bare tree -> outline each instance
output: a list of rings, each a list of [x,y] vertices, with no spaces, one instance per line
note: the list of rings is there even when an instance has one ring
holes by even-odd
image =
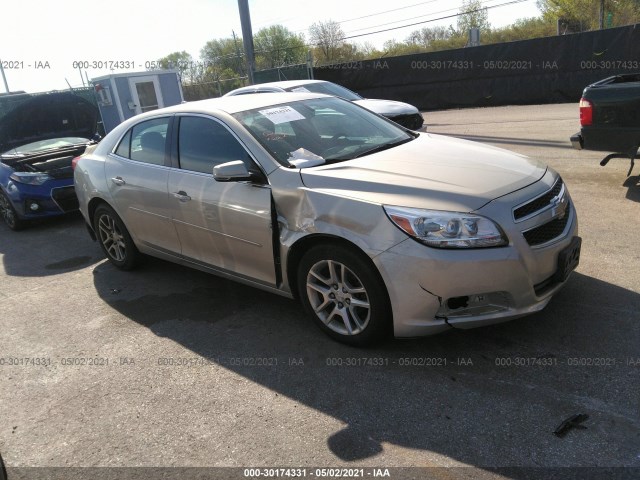
[[[339,23],[331,20],[316,22],[309,27],[309,31],[311,42],[317,47],[317,51],[324,57],[323,60],[328,61],[336,60],[344,44],[344,39],[345,35]]]

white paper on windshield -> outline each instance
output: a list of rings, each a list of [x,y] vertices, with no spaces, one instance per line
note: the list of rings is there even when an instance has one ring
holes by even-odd
[[[272,123],[276,124],[280,124],[293,121],[305,119],[306,118],[297,111],[289,106],[282,106],[284,107],[279,107],[262,110],[258,112],[269,119]]]
[[[296,87],[292,89],[291,88],[291,92],[309,92],[309,90],[302,86],[298,87]]]
[[[324,164],[326,159],[313,153],[303,148],[296,149],[297,150],[290,152],[291,157],[287,160],[293,165],[298,168],[304,168],[311,167]]]

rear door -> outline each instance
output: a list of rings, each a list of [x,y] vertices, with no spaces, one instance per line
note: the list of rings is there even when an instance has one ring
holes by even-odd
[[[167,165],[169,161],[168,142],[172,116],[165,116],[136,124],[124,136],[113,153],[108,155],[105,167],[107,183],[118,213],[122,218],[128,230],[138,241],[158,250],[176,254],[180,254],[180,245],[176,231],[172,223],[168,200],[167,185],[170,168]]]
[[[241,159],[251,169],[255,170],[259,168],[236,136],[222,123],[210,117],[194,115],[176,116],[177,140],[177,168],[172,169],[169,175],[169,194],[172,216],[182,247],[182,254],[196,261],[272,285],[276,283],[271,224],[271,191],[269,185],[249,182],[218,182],[214,180],[212,172],[215,165]]]

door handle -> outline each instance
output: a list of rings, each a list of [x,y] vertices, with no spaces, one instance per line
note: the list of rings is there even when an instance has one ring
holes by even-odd
[[[173,196],[178,199],[182,202],[186,202],[191,200],[191,198],[186,192],[182,191],[177,191],[179,192],[173,192]]]
[[[127,183],[119,176],[111,178],[112,182],[116,185],[121,186],[125,185]]]

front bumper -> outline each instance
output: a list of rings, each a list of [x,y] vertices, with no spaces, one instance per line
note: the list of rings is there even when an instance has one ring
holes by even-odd
[[[20,184],[16,182],[10,181],[6,189],[9,199],[12,203],[20,219],[35,219],[61,215],[78,209],[78,202],[73,184],[66,180],[54,180],[46,182],[42,185],[36,185]]]
[[[447,250],[430,248],[410,238],[373,258],[382,276],[389,292],[394,318],[394,333],[396,337],[414,337],[434,334],[454,328],[468,329],[502,322],[542,310],[566,282],[566,278],[559,279],[557,275],[560,253],[571,245],[578,232],[578,224],[575,208],[567,209],[569,218],[562,234],[551,242],[531,247],[522,233],[534,220],[508,224],[508,217],[498,218],[498,211],[505,211],[504,205],[496,205],[481,213],[489,213],[493,207],[494,214],[486,215],[498,221],[507,234],[511,243],[506,247],[463,250]],[[519,204],[505,197],[500,203]]]
[[[426,131],[426,125],[424,125],[424,119],[420,113],[416,113],[414,114],[390,115],[386,116],[391,120],[408,129],[416,131]]]

